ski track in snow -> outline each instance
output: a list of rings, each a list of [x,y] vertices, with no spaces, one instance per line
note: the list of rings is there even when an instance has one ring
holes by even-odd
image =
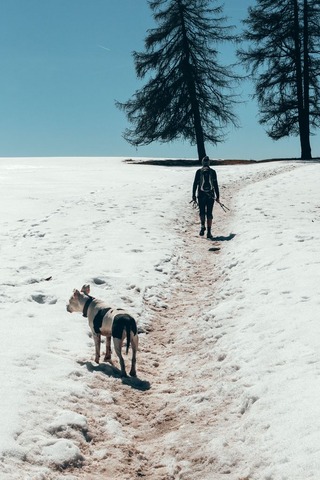
[[[90,361],[93,355],[93,341],[88,339],[87,351],[90,357],[81,351],[71,377],[74,381],[74,393],[67,397],[60,395],[57,386],[57,406],[66,414],[52,419],[52,392],[46,392],[30,406],[30,415],[26,416],[23,427],[17,436],[15,451],[2,458],[1,480],[94,480],[109,479],[130,480],[144,478],[155,480],[252,480],[246,473],[246,461],[240,440],[224,434],[232,431],[231,424],[236,426],[257,399],[246,394],[238,381],[241,375],[241,368],[229,358],[229,352],[220,347],[219,341],[229,330],[218,320],[209,315],[213,307],[228,300],[228,291],[221,286],[232,273],[235,261],[232,257],[232,244],[234,236],[232,212],[237,204],[237,192],[247,185],[299,167],[291,164],[274,167],[268,165],[257,175],[246,172],[246,167],[240,167],[237,180],[221,186],[221,199],[232,211],[226,215],[217,204],[214,211],[214,234],[218,232],[216,241],[211,242],[198,236],[198,214],[182,202],[168,224],[171,234],[178,237],[178,247],[154,268],[164,277],[162,286],[147,286],[143,292],[137,290],[135,282],[119,283],[119,299],[138,311],[139,322],[146,333],[141,334],[137,365],[138,379],[120,379],[118,369],[105,364],[98,366]],[[83,261],[82,274],[86,268],[93,272],[95,267],[90,263],[90,253],[95,247],[91,232],[100,240],[105,234],[106,224],[92,214],[90,227],[83,225],[85,250],[81,253],[73,250],[74,237],[80,233],[62,225],[74,198],[53,208],[50,214],[40,216],[38,221],[21,219],[16,230],[6,232],[16,246],[29,241],[35,262],[41,267],[41,257],[56,249],[60,250],[60,264],[42,276],[33,278],[23,260],[23,249],[17,248],[17,256],[9,265],[7,278],[12,278],[12,285],[7,285],[5,301],[18,302],[20,285],[39,283],[42,288],[31,299],[39,304],[54,305],[58,298],[45,292],[45,276],[60,271],[67,273]],[[89,196],[78,200],[80,209],[105,210],[96,191]],[[61,356],[61,368],[64,361],[72,362],[58,332],[51,342],[51,351]],[[93,295],[99,293],[98,286],[108,287],[108,279],[93,275]],[[20,368],[32,368],[38,361],[37,352],[32,352]],[[143,254],[143,236],[139,245],[126,244],[129,251],[136,255]],[[47,240],[43,250],[31,241],[35,237]],[[58,459],[60,451],[62,456],[59,464],[47,462],[50,458]],[[135,208],[142,210],[148,207],[146,201]],[[41,410],[41,423],[37,422],[37,410]],[[192,387],[184,380],[193,377]],[[110,207],[117,210],[117,200]],[[239,409],[239,398],[244,399]],[[54,439],[48,445],[48,436]],[[25,444],[33,447],[26,451]],[[120,228],[117,222],[112,229]],[[63,245],[56,240],[63,239]]]

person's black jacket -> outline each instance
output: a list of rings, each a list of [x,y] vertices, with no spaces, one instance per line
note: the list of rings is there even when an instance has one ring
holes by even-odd
[[[195,198],[197,192],[197,196],[207,193],[211,196],[214,194],[215,198],[219,201],[219,188],[217,179],[217,175],[215,170],[208,167],[203,167],[197,170],[195,174],[194,183],[193,181],[192,197]]]

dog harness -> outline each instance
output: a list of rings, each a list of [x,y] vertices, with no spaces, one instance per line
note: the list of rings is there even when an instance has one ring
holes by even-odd
[[[111,307],[107,307],[109,308],[104,308],[98,311],[98,312],[94,318],[93,323],[94,330],[96,334],[100,334],[100,327],[101,329],[103,319],[106,313],[110,310],[111,310]]]
[[[111,307],[108,308],[100,309],[93,319],[93,324],[94,330],[96,334],[100,334],[100,327],[101,329],[103,319],[106,313],[110,310],[111,310]],[[83,316],[87,318],[88,310],[88,309],[90,305],[95,298],[89,295],[88,294],[88,299],[85,304],[83,310]]]
[[[94,299],[95,298],[89,295],[87,296],[89,297],[84,306],[83,311],[83,316],[86,317],[87,317],[87,315],[88,309],[90,305]]]
[[[123,322],[127,323],[131,328],[135,336],[137,332],[136,324],[134,320],[131,316],[127,314],[121,308],[115,309],[112,321],[113,319],[112,335],[117,338],[121,339],[124,326]],[[113,308],[107,307],[99,310],[95,316],[93,320],[93,327],[95,334],[99,335],[102,325],[104,316]],[[92,302],[96,298],[89,295],[86,295],[89,297],[84,306],[83,311],[83,316],[87,317],[89,307]],[[116,312],[123,312],[121,314]]]

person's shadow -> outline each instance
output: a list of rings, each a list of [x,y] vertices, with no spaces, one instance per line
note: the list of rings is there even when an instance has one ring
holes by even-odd
[[[229,241],[233,239],[236,235],[237,234],[231,233],[227,236],[219,236],[213,237],[212,241]]]
[[[131,387],[131,388],[143,391],[150,390],[151,386],[150,382],[142,380],[136,377],[121,377],[121,372],[119,369],[108,363],[104,363],[96,364],[89,361],[84,362],[78,361],[81,366],[85,366],[89,372],[97,371],[102,373],[110,377],[117,378],[121,379],[122,383]]]

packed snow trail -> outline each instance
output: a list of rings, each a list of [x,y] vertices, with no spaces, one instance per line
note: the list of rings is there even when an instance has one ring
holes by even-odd
[[[218,436],[222,414],[227,422],[235,422],[238,414],[233,407],[234,399],[225,397],[219,376],[219,363],[223,360],[223,356],[217,358],[214,346],[218,337],[208,335],[207,323],[209,319],[202,316],[213,304],[215,284],[219,279],[218,271],[219,257],[208,250],[219,243],[199,238],[197,212],[186,208],[181,219],[184,249],[174,255],[172,273],[167,289],[157,301],[145,299],[145,308],[152,312],[152,325],[147,335],[140,335],[140,345],[138,361],[138,378],[151,380],[151,388],[143,391],[144,383],[131,379],[122,381],[112,373],[110,368],[97,367],[96,374],[88,379],[93,392],[107,390],[113,400],[111,404],[105,405],[105,399],[90,404],[90,411],[86,406],[78,411],[88,418],[88,424],[96,426],[96,430],[88,433],[92,441],[88,443],[84,455],[86,459],[82,468],[73,472],[76,478],[94,479],[109,478],[122,480],[144,478],[156,480],[209,478],[213,471],[224,475],[230,471],[231,466],[216,458],[214,450],[210,456],[204,452],[205,431],[210,430],[212,437]],[[215,231],[228,231],[224,213],[216,206]],[[114,443],[113,429],[117,429],[117,444]],[[99,432],[97,421],[100,417],[103,431]],[[105,429],[106,420],[111,432],[106,436]],[[118,442],[119,432],[123,432],[122,442]],[[181,397],[185,397],[184,406],[181,410]],[[191,389],[187,377],[193,378]],[[230,373],[231,378],[236,372],[236,366],[235,371]],[[209,477],[204,476],[207,469]],[[103,451],[105,458],[100,458]]]

